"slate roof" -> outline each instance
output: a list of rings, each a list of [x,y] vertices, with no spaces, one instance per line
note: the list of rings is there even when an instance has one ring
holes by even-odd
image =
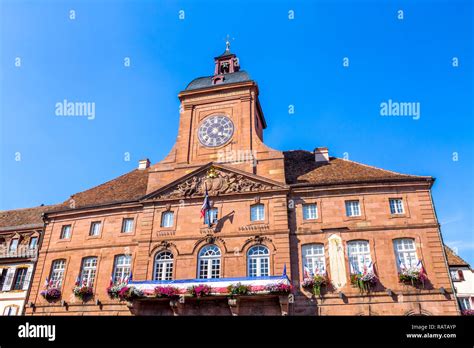
[[[434,179],[429,176],[422,176],[408,175],[382,169],[347,160],[331,157],[328,163],[315,163],[313,152],[301,150],[284,151],[285,173],[287,184],[294,185],[312,184],[316,185],[356,183],[398,181],[414,181],[422,180],[433,181]]]
[[[235,83],[247,81],[252,81],[248,73],[244,71],[239,71],[232,73],[224,74],[224,78],[223,82],[218,85]],[[200,77],[193,80],[188,84],[185,90],[193,90],[215,86],[212,84],[212,80],[213,76],[209,76],[205,77]]]
[[[461,266],[470,267],[470,265],[464,260],[455,253],[454,252],[452,249],[445,245],[446,246],[444,246],[447,258],[448,265],[451,266]]]

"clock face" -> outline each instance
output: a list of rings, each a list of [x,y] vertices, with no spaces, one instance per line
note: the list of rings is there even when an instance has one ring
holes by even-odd
[[[217,147],[222,145],[226,143],[230,140],[232,136],[234,131],[234,127],[233,123],[229,117],[222,115],[215,115],[206,118],[201,124],[198,131],[198,137],[201,144],[207,147]]]

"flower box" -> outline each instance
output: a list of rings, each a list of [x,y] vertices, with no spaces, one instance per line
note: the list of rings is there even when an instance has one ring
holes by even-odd
[[[79,298],[83,301],[87,301],[88,300],[93,296],[93,291],[92,287],[88,286],[75,286],[73,290],[74,295]]]
[[[251,286],[247,285],[243,285],[240,283],[236,283],[238,284],[232,284],[227,287],[227,291],[229,295],[233,296],[237,296],[248,295],[251,291]]]
[[[425,281],[428,279],[422,268],[412,267],[413,268],[403,269],[399,274],[399,281],[402,283],[407,284],[411,284],[412,286],[423,285],[424,285]]]
[[[158,298],[171,298],[178,297],[180,293],[179,294],[179,289],[176,288],[171,286],[156,286],[154,290],[154,295]]]
[[[118,296],[118,298],[122,300],[130,301],[134,299],[141,298],[145,295],[144,294],[143,291],[136,288],[132,286],[125,286],[119,291]]]
[[[51,301],[58,300],[61,296],[61,291],[57,288],[50,288],[40,292],[40,293],[46,300]]]
[[[328,282],[328,278],[324,275],[315,275],[315,276],[311,278],[307,278],[303,280],[302,287],[308,290],[312,291],[312,293],[316,296],[321,296],[321,291],[323,287],[327,286]]]
[[[188,287],[188,291],[193,297],[197,297],[197,298],[201,297],[208,296],[211,294],[212,289],[210,286],[201,284],[199,285],[193,286],[189,288]]]
[[[266,286],[265,289],[267,291],[271,294],[286,294],[290,293],[292,289],[291,285],[290,285],[279,283],[275,284],[271,284]]]
[[[360,274],[351,274],[350,278],[352,286],[359,288],[360,292],[363,293],[368,293],[376,284],[378,280],[374,272],[366,272],[368,273]]]
[[[126,286],[125,284],[118,284],[110,286],[106,289],[108,294],[111,299],[115,299],[119,298],[119,294],[120,290]]]
[[[463,316],[473,316],[474,314],[474,310],[472,309],[464,309],[466,310],[462,310],[461,312]]]

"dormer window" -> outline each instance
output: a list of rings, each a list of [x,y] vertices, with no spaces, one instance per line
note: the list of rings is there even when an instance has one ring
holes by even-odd
[[[12,252],[16,251],[18,247],[19,239],[14,239],[10,241],[9,251]]]

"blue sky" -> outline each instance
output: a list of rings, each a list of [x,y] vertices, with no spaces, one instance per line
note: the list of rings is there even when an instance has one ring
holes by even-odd
[[[311,149],[327,145],[332,156],[342,157],[346,152],[352,160],[404,173],[435,176],[433,195],[445,240],[473,265],[474,236],[473,93],[473,10],[471,1],[236,1],[229,3],[218,1],[43,1],[3,0],[1,4],[0,69],[0,210],[63,202],[72,194],[90,188],[136,168],[138,159],[149,157],[153,163],[161,160],[172,147],[177,133],[179,103],[177,95],[193,78],[213,74],[213,57],[223,52],[226,34],[232,36],[232,50],[238,54],[241,65],[259,84],[261,102],[268,125],[264,141],[275,149]],[[55,104],[64,100],[95,102],[97,116],[92,120],[82,117],[59,117],[55,115]],[[420,118],[380,116],[380,103],[389,100],[420,103]],[[288,105],[295,105],[295,114],[288,114]],[[124,67],[125,56],[130,58],[131,67]],[[403,21],[397,18],[397,10],[403,10]],[[343,67],[343,57],[349,58],[349,67]],[[453,56],[458,58],[459,66],[453,67]],[[70,10],[75,10],[75,19],[70,19]],[[290,10],[294,11],[294,19],[288,19]],[[184,10],[184,19],[179,18],[180,10]]]

